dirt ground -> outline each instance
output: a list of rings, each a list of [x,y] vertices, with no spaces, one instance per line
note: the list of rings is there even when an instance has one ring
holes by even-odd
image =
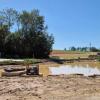
[[[86,77],[78,75],[59,75],[61,76],[56,76],[38,77],[4,77],[0,78],[0,100],[100,100],[100,78],[99,76],[94,78]]]

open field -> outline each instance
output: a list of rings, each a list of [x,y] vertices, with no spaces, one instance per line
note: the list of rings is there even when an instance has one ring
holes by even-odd
[[[89,55],[96,55],[98,53],[94,52],[85,52],[75,51],[71,51],[57,50],[53,50],[53,51],[50,56],[52,57],[52,56],[66,59],[76,59],[80,57],[81,58],[88,58]]]
[[[100,77],[94,78],[90,78],[82,76],[76,75],[77,76],[70,75],[66,75],[68,76],[60,75],[62,76],[57,76],[39,77],[8,77],[4,77],[0,79],[0,100],[100,100]]]
[[[89,55],[95,55],[98,53],[96,52],[86,52],[72,51],[57,50],[53,50],[50,55],[50,58],[53,58],[51,57],[55,58],[60,59],[58,58],[67,59],[73,59],[84,58],[88,58]],[[0,59],[0,65],[23,65],[29,63],[27,64],[32,64],[39,63],[47,61],[47,62],[51,60],[47,59],[42,59],[28,58],[30,59],[26,58],[28,59]]]

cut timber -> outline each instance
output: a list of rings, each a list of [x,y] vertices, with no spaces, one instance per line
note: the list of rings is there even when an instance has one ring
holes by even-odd
[[[87,76],[93,78],[100,77],[100,75],[99,75],[93,74],[95,75],[91,75]]]
[[[76,73],[74,74],[69,74],[71,75],[75,75],[84,76],[84,74]]]
[[[24,71],[26,69],[24,68],[5,68],[5,70],[4,68],[5,72],[11,72],[20,71]]]
[[[2,77],[2,73],[4,73],[4,69],[0,69],[0,77]]]
[[[2,72],[2,76],[10,76],[8,77],[16,76],[20,76],[27,73],[25,72],[27,71],[22,71],[18,72]]]

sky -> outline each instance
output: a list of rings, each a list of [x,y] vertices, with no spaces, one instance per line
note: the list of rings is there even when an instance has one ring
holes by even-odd
[[[72,46],[80,47],[85,46],[89,46],[90,42],[93,46],[100,48],[100,0],[0,0],[0,10],[7,8],[13,8],[19,11],[26,10],[30,11],[35,8],[35,9],[39,9],[41,15],[45,16],[45,22],[48,26],[48,30],[49,34],[53,34],[55,39],[55,43],[53,46],[54,49],[62,49],[67,48],[67,49]]]

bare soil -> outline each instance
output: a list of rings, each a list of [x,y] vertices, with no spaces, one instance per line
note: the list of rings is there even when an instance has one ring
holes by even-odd
[[[56,76],[38,77],[4,77],[0,78],[0,100],[100,100],[100,78],[99,76],[94,78],[87,77],[78,75],[59,75],[61,76]]]

